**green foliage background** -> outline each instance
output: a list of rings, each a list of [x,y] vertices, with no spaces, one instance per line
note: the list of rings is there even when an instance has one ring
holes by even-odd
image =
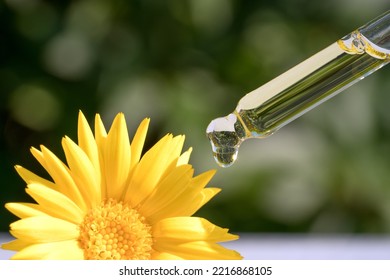
[[[210,120],[231,113],[242,96],[389,9],[388,0],[345,1],[279,0],[268,1],[204,0],[133,1],[123,0],[52,1],[34,0],[7,0],[0,2],[0,204],[10,201],[28,201],[23,182],[12,167],[19,164],[43,176],[47,176],[29,152],[29,147],[43,144],[64,159],[60,142],[65,134],[76,140],[77,112],[82,110],[92,125],[94,113],[100,113],[107,127],[118,112],[125,112],[131,134],[144,117],[152,118],[147,147],[168,132],[186,135],[186,147],[194,147],[191,161],[197,174],[212,168],[219,169],[211,184],[224,190],[198,213],[216,223],[237,232],[390,233],[390,78],[390,66],[385,68],[295,121],[267,139],[246,141],[242,146],[237,163],[228,169],[220,169],[213,160],[205,131]],[[15,218],[1,206],[0,211],[0,230],[4,232]]]

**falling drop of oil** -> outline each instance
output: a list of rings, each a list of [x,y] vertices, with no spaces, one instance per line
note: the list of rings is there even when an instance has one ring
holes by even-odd
[[[218,118],[212,121],[207,128],[206,132],[211,144],[212,148],[213,155],[216,162],[222,167],[229,167],[236,161],[239,147],[241,141],[234,129],[235,116],[231,113],[229,116],[222,118]]]
[[[239,147],[246,135],[245,130],[242,124],[234,113],[232,113],[225,117],[215,119],[211,122],[207,128],[206,132],[211,144],[214,158],[218,164],[222,167],[229,167],[236,161],[238,153]]]

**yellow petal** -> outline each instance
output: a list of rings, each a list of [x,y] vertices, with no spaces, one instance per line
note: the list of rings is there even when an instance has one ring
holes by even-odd
[[[168,162],[169,163],[179,158],[184,144],[185,139],[185,135],[177,135],[179,136],[175,136],[172,140],[171,147],[170,146],[171,151],[169,151],[169,155]]]
[[[10,225],[10,233],[15,237],[23,240],[27,242],[35,243],[52,242],[68,240],[75,239],[79,236],[78,226],[72,223],[56,218],[48,216],[35,216],[16,221]]]
[[[237,260],[242,259],[242,256],[238,253],[236,251],[225,248],[218,244],[202,241],[198,241],[182,243],[178,244],[174,242],[157,242],[153,245],[156,251],[163,252],[176,255],[184,259],[193,260]]]
[[[221,228],[213,224],[204,218],[192,217],[172,217],[160,221],[153,225],[153,237],[161,242],[175,242],[180,243],[194,241],[199,241],[218,242],[229,241],[238,239],[238,236],[228,233],[228,229]]]
[[[43,146],[41,146],[41,150],[46,164],[47,170],[54,181],[58,187],[58,191],[66,195],[76,203],[83,211],[87,210],[86,202],[84,200],[78,188],[71,175],[67,166],[62,162],[49,150]]]
[[[74,181],[77,185],[82,195],[84,200],[89,208],[93,207],[97,205],[101,202],[100,175],[96,174],[96,170],[91,162],[85,152],[68,137],[64,137],[62,143],[66,158],[70,169],[70,173]]]
[[[107,137],[107,133],[105,129],[104,125],[99,114],[96,114],[95,117],[95,139],[98,145],[98,146],[102,139],[104,139]]]
[[[49,172],[43,153],[37,149],[33,147],[31,147],[30,151],[35,158],[41,165],[45,170]]]
[[[154,260],[184,260],[184,259],[180,257],[169,253],[163,252],[158,252],[156,251],[152,253],[152,255],[151,259]]]
[[[191,216],[208,202],[216,195],[222,190],[218,188],[207,188],[203,190],[194,198],[194,199],[190,205],[186,208],[183,207],[180,213],[185,216]]]
[[[115,118],[107,137],[104,158],[104,163],[105,171],[104,175],[106,179],[107,197],[116,199],[120,199],[124,192],[124,190],[127,180],[129,174],[131,158],[131,152],[128,132],[124,116],[121,112]]]
[[[179,165],[188,164],[190,157],[190,156],[192,152],[192,148],[190,148],[180,156],[177,163],[178,167]]]
[[[178,163],[182,149],[184,144],[185,137],[184,135],[180,135],[173,138],[170,144],[166,149],[166,154],[167,152],[168,157],[166,160],[166,167],[164,172],[161,176],[161,180],[162,179],[171,173],[173,169],[179,165]]]
[[[11,241],[10,242],[4,243],[1,246],[2,249],[6,250],[19,251],[30,245],[31,245],[31,243],[17,239]]]
[[[188,164],[189,158],[193,148],[189,148],[186,152],[179,156],[180,153],[184,143],[185,136],[181,135],[180,135],[172,139],[173,141],[169,152],[167,149],[167,153],[172,156],[167,160],[168,163],[166,168],[164,172],[161,176],[160,180],[163,180],[167,175],[168,177],[172,171],[177,167],[183,165]]]
[[[205,172],[204,172],[197,176],[192,179],[192,185],[190,189],[199,190],[200,190],[206,187],[206,186],[210,181],[212,179],[216,172],[216,170],[209,170]]]
[[[169,159],[173,156],[169,153],[172,151],[172,146],[173,140],[172,135],[168,134],[159,141],[149,150],[145,154],[141,159],[134,171],[127,189],[127,192],[124,198],[125,202],[130,202],[131,205],[135,207],[147,197],[153,190],[161,178],[170,162]]]
[[[99,114],[96,114],[95,119],[95,139],[97,146],[100,166],[101,182],[101,194],[102,198],[107,198],[106,190],[107,191],[106,181],[104,178],[105,171],[104,158],[105,150],[105,146],[107,135],[107,133],[101,119]]]
[[[133,168],[139,161],[140,160],[147,132],[149,126],[150,120],[149,118],[145,118],[141,123],[138,128],[135,134],[131,143],[131,168]]]
[[[57,186],[52,182],[45,179],[41,177],[22,167],[23,166],[16,165],[15,168],[20,177],[28,184],[33,183],[38,183],[46,186],[53,189],[58,189],[58,186]]]
[[[36,244],[30,245],[14,255],[11,259],[16,260],[70,260],[84,260],[84,255],[83,250],[79,247],[76,240],[68,240],[66,241],[55,242]]]
[[[5,208],[18,217],[23,219],[24,218],[36,216],[42,216],[47,215],[49,214],[45,213],[40,205],[31,203],[5,203]]]
[[[147,217],[149,222],[153,224],[155,222],[161,219],[176,216],[190,216],[194,213],[203,205],[208,201],[215,195],[220,191],[220,189],[212,188],[203,189],[211,179],[215,173],[215,170],[210,170],[193,178],[188,186],[184,188],[182,193],[176,197],[177,198],[164,208],[160,209],[159,211],[152,214]]]
[[[139,212],[146,218],[151,215],[159,211],[174,201],[185,189],[189,183],[191,179],[193,174],[193,170],[191,165],[183,165],[176,168],[155,187],[151,194],[151,195],[146,198],[145,201],[140,204]]]
[[[95,169],[96,178],[100,180],[100,167],[98,149],[94,136],[86,119],[82,112],[80,110],[79,114],[78,123],[78,144],[88,157]]]
[[[54,217],[69,221],[73,223],[78,224],[83,220],[84,215],[80,208],[71,200],[67,197],[61,193],[46,187],[39,184],[29,184],[26,191],[45,211],[45,212]]]
[[[199,193],[195,195],[191,200],[189,196],[184,196],[184,194],[178,197],[175,201],[159,212],[157,212],[152,215],[148,217],[148,221],[152,224],[159,220],[171,217],[180,216],[184,216],[186,217],[191,216],[210,200],[212,198],[221,191],[221,189],[215,188],[208,188],[203,190]]]
[[[218,193],[220,192],[220,188],[205,188],[215,174],[217,170],[209,170],[197,176],[192,179],[191,184],[178,198],[176,202],[176,206],[173,210],[173,212],[169,215],[174,216],[190,216],[192,215]]]
[[[162,219],[177,216],[184,216],[186,217],[191,216],[205,204],[221,190],[217,188],[207,188],[196,194],[188,194],[188,192],[184,192],[168,205],[158,211],[147,217],[148,223],[153,224]]]

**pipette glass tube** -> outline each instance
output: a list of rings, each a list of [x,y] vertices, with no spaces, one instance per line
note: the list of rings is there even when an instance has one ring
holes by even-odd
[[[214,119],[207,128],[206,132],[211,144],[214,157],[217,163],[224,168],[233,164],[237,157],[239,148],[242,142],[250,138],[263,138],[269,136],[282,127],[367,76],[384,66],[390,61],[390,11],[387,12],[354,31],[276,78],[247,94],[240,99],[234,112],[225,117]]]

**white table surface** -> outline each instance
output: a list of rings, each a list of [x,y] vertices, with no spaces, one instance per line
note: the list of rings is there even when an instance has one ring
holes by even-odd
[[[248,260],[341,260],[345,259],[352,260],[390,260],[390,236],[338,235],[310,235],[254,234],[240,234],[240,240],[224,243],[224,246],[237,250]],[[10,258],[14,252],[0,249],[0,259],[4,260]],[[0,233],[0,244],[12,240],[12,237],[6,233]]]

